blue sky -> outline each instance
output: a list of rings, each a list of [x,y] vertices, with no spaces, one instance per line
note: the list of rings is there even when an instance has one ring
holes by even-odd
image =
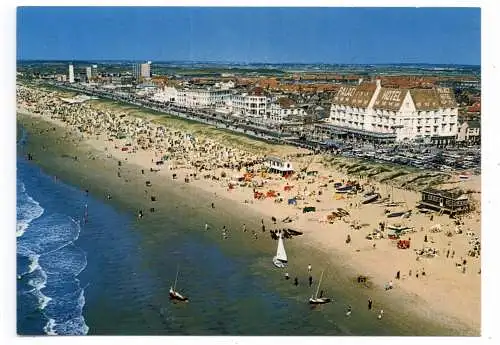
[[[480,64],[480,8],[246,8],[90,7],[19,7],[17,13],[17,59],[75,60],[103,60],[120,59],[161,61],[182,60],[253,62],[347,63],[359,64],[395,63]]]

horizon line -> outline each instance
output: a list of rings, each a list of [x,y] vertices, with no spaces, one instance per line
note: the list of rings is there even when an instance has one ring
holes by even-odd
[[[358,63],[336,62],[275,62],[253,61],[241,61],[219,60],[163,60],[141,59],[118,59],[114,58],[108,59],[57,59],[35,58],[23,58],[21,59],[16,59],[16,62],[27,62],[31,61],[36,62],[72,62],[76,63],[81,62],[133,62],[150,61],[153,63],[190,63],[194,64],[198,63],[213,64],[227,64],[250,65],[254,64],[259,65],[340,65],[363,66],[402,65],[420,65],[443,66],[463,66],[480,67],[482,64],[460,63],[443,63],[421,62],[396,62]]]

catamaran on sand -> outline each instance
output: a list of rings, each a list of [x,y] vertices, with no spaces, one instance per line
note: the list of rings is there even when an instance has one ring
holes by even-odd
[[[288,260],[287,259],[287,255],[284,246],[282,235],[281,231],[279,234],[277,252],[275,257],[273,257],[273,262],[275,266],[279,268],[283,268],[287,267]]]

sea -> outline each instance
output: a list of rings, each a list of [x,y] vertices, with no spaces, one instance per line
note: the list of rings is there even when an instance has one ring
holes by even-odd
[[[300,276],[300,285],[296,286],[284,279],[282,271],[273,268],[271,260],[275,250],[275,243],[269,253],[238,246],[242,243],[234,237],[237,245],[231,244],[232,228],[228,241],[213,233],[208,235],[204,228],[207,211],[182,211],[173,206],[154,217],[154,221],[138,220],[134,212],[100,196],[89,193],[82,187],[69,184],[62,178],[42,169],[23,155],[23,146],[29,138],[23,130],[18,140],[17,175],[17,334],[22,335],[395,335],[446,334],[439,326],[410,319],[405,311],[391,315],[391,307],[385,307],[384,319],[378,321],[376,311],[368,312],[364,295],[348,288],[338,275],[339,286],[326,292],[335,300],[327,305],[313,308],[306,302],[316,289],[317,271],[314,286],[308,286],[306,276]],[[177,290],[189,297],[189,303],[175,303],[169,300],[168,292],[178,274]],[[290,248],[289,259],[305,254]],[[166,193],[174,206],[183,203]],[[351,305],[353,312],[348,318],[345,313],[346,305]],[[211,228],[219,227],[226,220],[218,219],[219,224],[211,224]],[[330,279],[336,270],[330,269]]]

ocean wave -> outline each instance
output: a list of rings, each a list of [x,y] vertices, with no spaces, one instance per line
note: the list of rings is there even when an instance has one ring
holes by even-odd
[[[26,193],[26,189],[24,183],[20,183],[18,186],[18,190],[20,193],[17,197],[17,213],[16,236],[18,237],[22,236],[32,221],[42,216],[44,212],[44,209],[39,203]]]
[[[73,243],[79,238],[81,228],[79,222],[70,217],[55,213],[57,214],[46,215],[35,220],[30,224],[30,231],[26,232],[24,236],[18,238],[17,254],[29,258],[29,265],[20,276],[27,280],[27,285],[34,288],[28,291],[38,300],[37,309],[42,310],[45,317],[49,320],[44,329],[45,334],[58,334],[77,335],[86,334],[88,327],[85,323],[82,313],[85,302],[84,291],[80,286],[77,277],[87,266],[87,259],[84,251]]]
[[[47,213],[40,203],[28,194],[29,188],[22,181],[17,180],[17,217],[16,232],[17,240],[18,290],[21,296],[28,295],[22,299],[30,301],[29,305],[41,312],[41,316],[48,320],[43,330],[46,334],[55,335],[86,335],[89,329],[83,316],[83,308],[85,304],[84,289],[80,287],[80,282],[76,277],[87,267],[87,260],[85,252],[74,243],[80,236],[81,229],[80,222],[67,215],[56,213]]]
[[[77,276],[84,270],[87,264],[86,256],[83,250],[71,243],[55,251],[43,255],[39,261],[47,273],[53,273],[57,272],[59,274]]]
[[[27,285],[34,288],[26,292],[32,293],[37,299],[38,301],[37,309],[41,310],[45,309],[48,304],[52,299],[41,292],[46,287],[47,281],[47,275],[41,267],[37,265],[36,269],[28,274],[26,278],[28,281]]]
[[[84,335],[88,334],[89,328],[86,324],[84,319],[81,315],[80,317],[75,318],[62,323],[58,323],[53,319],[49,319],[49,320],[44,328],[44,332],[48,335]]]
[[[29,269],[28,273],[31,273],[40,268],[39,261],[40,255],[34,254],[31,255],[29,255],[30,263],[30,264],[28,267]]]
[[[47,323],[44,327],[43,329],[46,334],[49,335],[58,335],[54,328],[55,328],[56,324],[55,320],[53,319],[49,319]]]
[[[79,222],[70,217],[56,213],[36,219],[36,221],[32,222],[33,229],[18,239],[18,254],[20,246],[25,251],[26,251],[40,255],[47,254],[60,249],[68,245],[78,239],[81,230]]]
[[[48,318],[53,319],[59,323],[63,323],[76,318],[82,316],[83,307],[85,306],[84,289],[81,288],[76,291],[62,295],[58,296],[54,296],[44,310],[44,315]]]

